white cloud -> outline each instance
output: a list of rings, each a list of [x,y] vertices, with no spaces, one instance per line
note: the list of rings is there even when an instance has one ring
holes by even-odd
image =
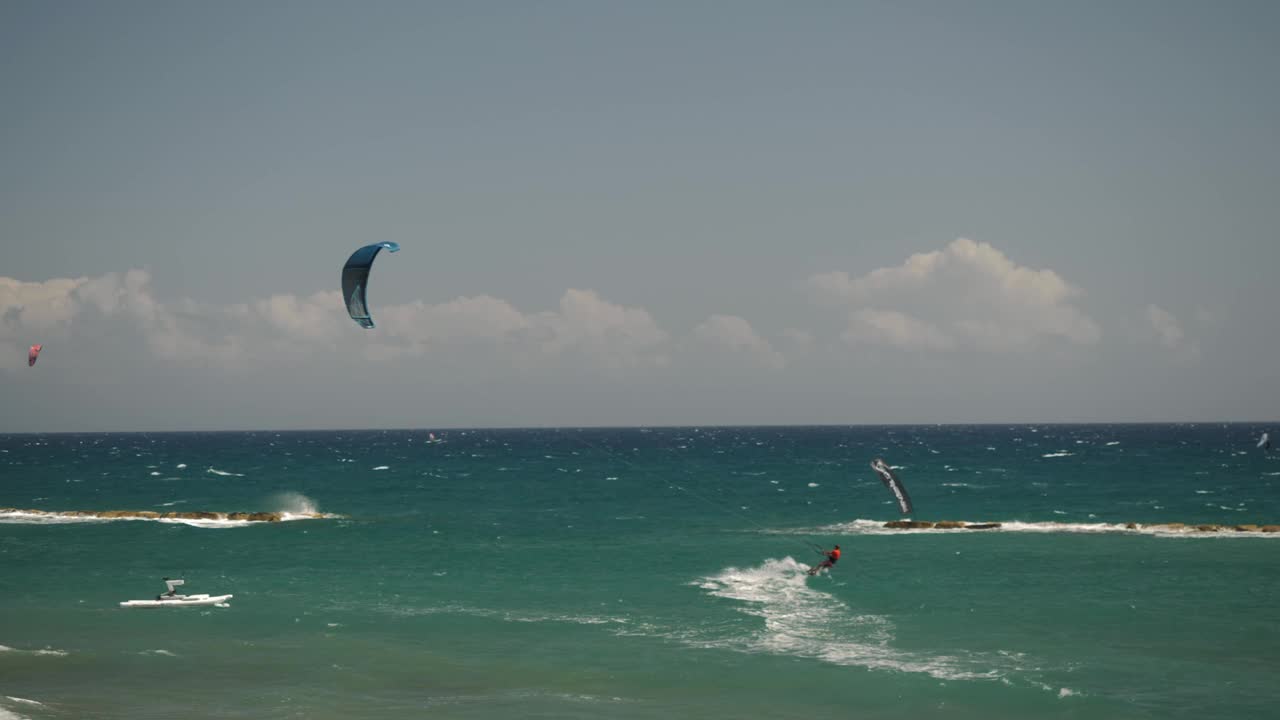
[[[1149,304],[1146,309],[1146,316],[1160,343],[1168,348],[1175,348],[1185,339],[1185,335],[1175,316],[1154,304]]]
[[[780,369],[785,366],[785,358],[766,340],[759,335],[746,320],[738,316],[724,315],[713,315],[694,329],[693,336],[695,340],[713,348],[732,353],[762,367]]]
[[[1183,362],[1198,362],[1201,353],[1200,343],[1195,334],[1187,332],[1187,326],[1172,313],[1155,304],[1148,304],[1142,313],[1144,326],[1136,334],[1138,339],[1156,343],[1167,350],[1172,357]],[[1202,332],[1213,323],[1212,318],[1201,308],[1193,314],[1190,323],[1192,329]]]
[[[340,320],[345,320],[345,306],[338,291],[316,293],[304,299],[293,295],[275,295],[265,300],[256,301],[252,306],[252,313],[259,317],[274,331],[287,336],[325,344],[331,343],[337,339],[341,330]]]
[[[857,278],[843,272],[815,274],[808,283],[817,300],[851,309],[850,324],[844,335],[847,340],[940,350],[967,346],[988,351],[1025,350],[1050,337],[1078,344],[1095,344],[1101,336],[1099,326],[1072,302],[1082,293],[1049,269],[1036,270],[1016,264],[991,245],[962,238],[937,251],[912,255],[899,266],[876,269]]]
[[[595,358],[614,368],[636,365],[665,365],[670,361],[664,349],[669,335],[658,327],[648,312],[642,309],[625,307],[604,301],[594,291],[569,289],[561,298],[559,313],[538,313],[530,322],[540,338],[539,345],[544,352],[557,356],[565,353],[574,352]]]
[[[507,353],[514,364],[526,368],[557,359],[577,359],[597,367],[613,369],[666,365],[668,336],[644,309],[626,307],[603,300],[595,291],[570,289],[560,299],[558,311],[523,313],[506,301],[489,296],[465,297],[435,305],[418,302],[374,310],[382,334],[372,352],[380,357],[404,353],[418,356],[439,349],[478,346]]]
[[[9,278],[0,278],[0,316],[4,321],[4,325],[11,328],[22,327],[32,330],[48,330],[67,323],[73,318],[79,308],[72,293],[86,282],[86,278],[70,279],[61,278],[40,282],[24,282]]]
[[[133,269],[125,274],[110,273],[96,278],[58,279],[35,283],[0,277],[0,345],[8,358],[0,366],[16,367],[17,349],[28,343],[64,336],[102,334],[105,322],[137,332],[152,356],[176,365],[242,370],[269,365],[292,365],[307,355],[355,346],[366,359],[382,362],[437,352],[462,353],[525,368],[554,361],[612,370],[667,364],[669,337],[645,310],[610,303],[591,290],[566,290],[556,311],[524,313],[505,301],[485,295],[460,298],[436,305],[419,302],[373,308],[378,329],[364,332],[349,321],[339,292],[321,292],[302,297],[285,293],[242,304],[212,305],[186,300],[160,302],[152,294],[148,272]]]
[[[487,342],[500,342],[503,338],[528,329],[530,325],[529,319],[507,302],[487,295],[474,297],[461,297],[444,303],[432,305],[418,300],[412,303],[376,309],[379,328],[391,339],[404,343],[416,353],[424,352],[434,346]],[[340,296],[337,300],[341,320],[348,323]]]
[[[849,325],[840,337],[850,344],[869,343],[890,345],[906,349],[948,350],[955,346],[955,340],[933,325],[900,312],[863,309],[852,312]]]

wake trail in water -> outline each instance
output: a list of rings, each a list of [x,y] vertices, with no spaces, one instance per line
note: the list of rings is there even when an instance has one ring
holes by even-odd
[[[790,557],[766,560],[762,565],[746,568],[727,568],[715,575],[702,579],[697,585],[712,596],[741,602],[738,612],[761,619],[760,625],[750,633],[699,641],[700,645],[726,648],[744,652],[810,658],[837,665],[926,674],[945,680],[988,680],[1001,678],[1010,668],[1000,668],[998,660],[981,656],[929,655],[901,651],[892,647],[894,624],[884,616],[860,613],[833,595],[813,587],[807,581],[807,567]]]

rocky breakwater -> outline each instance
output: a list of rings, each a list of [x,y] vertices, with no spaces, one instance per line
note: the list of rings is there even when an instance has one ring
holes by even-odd
[[[1150,531],[1193,534],[1202,533],[1280,533],[1280,525],[1270,524],[1266,525],[1248,524],[1189,524],[1177,522],[1170,523],[1144,524],[1130,522],[1122,525],[1105,525],[1097,524],[1085,526],[1090,531]],[[961,521],[934,521],[896,520],[883,523],[883,527],[891,529],[908,530],[930,529],[937,530],[976,530],[997,529],[1003,527],[1001,522],[972,523]],[[1065,532],[1082,526],[1066,523],[1047,522],[1034,524],[1041,531],[1060,529]]]
[[[201,511],[178,511],[160,512],[145,510],[105,510],[97,511],[75,510],[51,511],[34,509],[0,508],[0,515],[46,516],[52,518],[98,518],[112,520],[191,520],[257,522],[279,522],[286,519],[286,514],[281,512],[223,512]],[[290,513],[287,518],[324,518],[333,516],[320,513]]]
[[[1152,530],[1175,531],[1194,533],[1273,533],[1280,532],[1280,525],[1270,524],[1266,525],[1248,524],[1198,524],[1192,525],[1181,523],[1147,524],[1128,523],[1124,527],[1131,530]]]
[[[883,527],[895,529],[967,529],[978,530],[999,528],[1002,523],[969,523],[958,521],[942,521],[934,522],[926,521],[899,520],[886,522]]]

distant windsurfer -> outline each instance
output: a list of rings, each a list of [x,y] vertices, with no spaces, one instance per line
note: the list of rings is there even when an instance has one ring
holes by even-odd
[[[837,543],[832,550],[822,552],[827,557],[821,563],[815,566],[811,567],[808,573],[811,577],[817,574],[822,570],[832,568],[839,560],[841,553],[840,547]]]

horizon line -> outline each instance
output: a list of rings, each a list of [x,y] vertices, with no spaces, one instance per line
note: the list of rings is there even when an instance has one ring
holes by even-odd
[[[944,427],[997,427],[1018,426],[1031,427],[1140,426],[1217,425],[1228,426],[1251,425],[1280,425],[1280,421],[1236,420],[1177,421],[1126,420],[1122,421],[954,422],[842,423],[708,424],[573,425],[528,425],[385,427],[235,428],[168,430],[63,430],[41,431],[0,431],[0,437],[30,435],[161,434],[230,433],[304,433],[327,432],[447,432],[551,430],[557,431],[592,430],[695,429],[774,429]]]

